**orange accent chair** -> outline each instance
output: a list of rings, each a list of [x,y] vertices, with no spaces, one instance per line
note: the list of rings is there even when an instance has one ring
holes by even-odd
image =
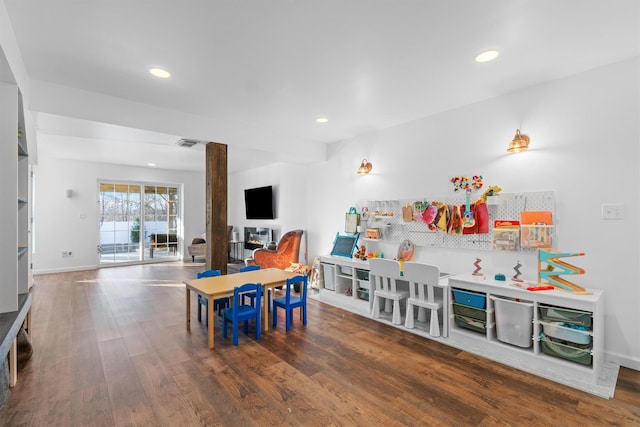
[[[284,234],[280,240],[275,250],[261,248],[255,249],[251,258],[245,260],[245,265],[259,265],[261,269],[272,268],[286,269],[293,263],[299,263],[299,252],[303,230],[293,230]]]

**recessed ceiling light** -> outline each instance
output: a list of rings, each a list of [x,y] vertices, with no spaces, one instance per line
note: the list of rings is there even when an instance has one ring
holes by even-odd
[[[151,74],[156,77],[165,79],[170,77],[171,75],[169,72],[161,68],[151,68],[150,70],[149,68],[150,75]]]
[[[475,57],[475,61],[481,63],[483,63],[491,61],[497,58],[500,54],[497,50],[487,50],[483,52],[482,52]]]
[[[327,123],[329,121],[328,118],[324,117],[318,117],[317,119],[316,117],[316,122],[319,123]]]
[[[156,165],[156,163],[147,163],[147,166],[151,167],[155,167]]]

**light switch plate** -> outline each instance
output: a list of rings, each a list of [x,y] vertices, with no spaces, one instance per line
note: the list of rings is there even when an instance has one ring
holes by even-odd
[[[602,219],[624,219],[625,213],[625,205],[620,203],[614,204],[602,204]]]

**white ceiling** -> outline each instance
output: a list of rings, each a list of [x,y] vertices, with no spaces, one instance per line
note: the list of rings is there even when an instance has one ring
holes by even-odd
[[[519,89],[639,55],[639,0],[322,0],[199,0],[97,1],[3,0],[30,83],[30,109],[37,113],[38,155],[54,155],[77,159],[139,165],[154,162],[160,167],[187,170],[204,170],[203,145],[192,150],[176,147],[175,142],[182,137],[221,142],[229,145],[229,170],[236,171],[278,160],[305,162],[323,160],[327,144],[511,92]],[[502,55],[492,63],[476,64],[473,56],[488,48],[498,48]],[[162,81],[151,77],[147,71],[150,65],[159,65],[172,72],[172,78]],[[330,118],[323,126],[314,121],[318,115]],[[243,161],[248,154],[253,162]]]

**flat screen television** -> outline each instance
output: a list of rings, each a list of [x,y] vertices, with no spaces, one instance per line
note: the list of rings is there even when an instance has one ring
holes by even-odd
[[[273,200],[273,191],[272,186],[266,186],[262,187],[245,189],[245,203],[246,219],[275,219],[274,205]]]

